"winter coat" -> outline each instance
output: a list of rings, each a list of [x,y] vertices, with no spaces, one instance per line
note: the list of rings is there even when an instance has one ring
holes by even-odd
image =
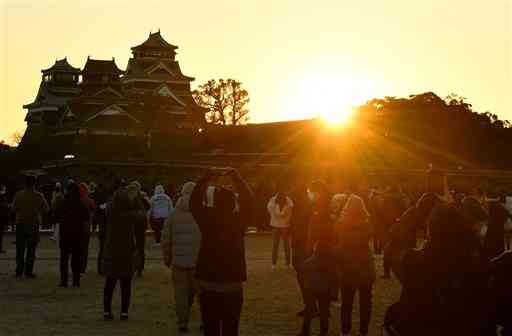
[[[164,193],[163,187],[157,186],[153,195],[150,200],[150,207],[149,214],[150,218],[162,219],[168,218],[173,208],[173,204],[170,197]]]
[[[316,252],[304,261],[303,269],[304,279],[304,288],[310,291],[314,294],[319,294],[331,291],[338,287],[337,284],[338,280],[337,276],[335,259],[332,253],[329,255],[321,255]]]
[[[486,235],[484,239],[484,252],[486,256],[489,260],[494,258],[500,255],[504,252],[504,238],[505,232],[504,228],[506,223],[510,216],[503,204],[498,201],[489,201],[488,206],[489,211],[488,224],[488,229]]]
[[[235,186],[238,193],[238,211],[232,210],[222,214],[216,213],[216,209],[207,207],[204,201],[206,197],[206,190],[208,186],[208,178],[203,178],[197,184],[192,194],[190,204],[191,211],[201,231],[202,237],[196,268],[196,278],[201,281],[225,284],[245,282],[247,277],[245,253],[245,235],[247,224],[251,221],[252,207],[252,195],[246,183],[239,178],[234,180]]]
[[[38,232],[39,230],[39,225],[42,224],[42,218],[49,212],[49,207],[47,202],[42,193],[32,190],[26,189],[16,193],[12,207],[13,212],[16,214],[16,225],[23,225],[25,230],[29,231]]]
[[[423,250],[409,250],[402,260],[403,279],[401,296],[398,305],[398,330],[404,335],[483,335],[482,330],[486,328],[489,296],[487,289],[487,280],[485,267],[480,264],[478,256],[470,256],[460,260],[457,267],[448,271],[440,266],[428,243]],[[422,326],[421,333],[418,333],[418,326]]]
[[[56,221],[60,224],[59,237],[59,244],[61,249],[66,249],[81,244],[86,238],[87,234],[85,228],[90,218],[90,214],[87,208],[81,199],[77,196],[75,199],[67,198],[60,203],[55,211]]]
[[[136,251],[135,244],[135,236],[134,229],[141,211],[144,212],[144,206],[138,197],[133,200],[130,200],[125,190],[121,189],[115,193],[112,201],[107,207],[107,216],[106,233],[103,258],[103,269],[106,275],[112,277],[132,277],[135,267]]]
[[[309,218],[308,229],[308,235],[306,245],[306,251],[313,251],[316,244],[320,241],[327,241],[332,239],[332,235],[334,231],[333,221],[330,214],[330,204],[328,200],[319,200],[311,206],[311,214]]]
[[[270,226],[274,228],[288,228],[290,225],[290,221],[292,214],[293,207],[294,205],[292,200],[288,197],[286,197],[286,204],[282,208],[277,202],[277,195],[272,197],[269,201],[267,205],[267,209],[270,215]]]
[[[371,234],[370,224],[367,218],[361,218],[351,219],[341,217],[340,221],[336,224],[336,231],[337,243],[336,252],[341,283],[342,287],[352,287],[369,286],[376,280],[376,274],[374,260],[369,245]]]
[[[393,226],[389,234],[389,241],[385,252],[389,258],[390,263],[393,271],[400,281],[401,277],[401,272],[400,268],[401,264],[401,260],[407,251],[416,248],[417,230],[424,225],[423,224],[419,214],[419,210],[414,206],[409,208]]]
[[[197,224],[193,217],[189,206],[190,198],[190,194],[180,197],[177,202],[175,209],[168,218],[164,226],[162,237],[162,247],[164,255],[164,260],[166,265],[171,265],[183,268],[195,268],[201,242],[201,233]]]
[[[311,206],[306,194],[301,195],[296,194],[294,198],[294,209],[292,212],[290,223],[290,231],[292,247],[293,251],[292,256],[292,262],[296,271],[300,273],[303,267],[304,261],[312,254],[307,245],[309,230],[309,225],[311,214]]]

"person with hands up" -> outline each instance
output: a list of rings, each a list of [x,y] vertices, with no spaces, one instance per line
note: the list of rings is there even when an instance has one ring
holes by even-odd
[[[193,216],[200,229],[202,236],[196,267],[196,278],[200,291],[200,305],[204,335],[227,336],[238,335],[239,323],[243,300],[243,284],[247,278],[244,236],[251,219],[252,207],[252,193],[246,183],[241,177],[237,170],[230,168],[209,170],[197,183],[192,193],[190,201],[190,208]],[[215,185],[215,179],[221,176],[231,181],[234,191],[223,186]]]

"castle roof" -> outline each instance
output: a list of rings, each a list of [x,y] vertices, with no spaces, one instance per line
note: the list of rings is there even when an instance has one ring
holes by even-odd
[[[67,58],[66,57],[60,60],[56,60],[54,64],[49,68],[40,70],[44,74],[51,72],[61,72],[74,73],[78,73],[80,72],[80,68],[76,68],[72,66],[67,62]]]
[[[139,78],[168,79],[189,81],[193,81],[195,78],[183,74],[177,61],[165,59],[162,59],[157,62],[152,60],[136,59],[132,59],[129,60],[126,73],[127,77]],[[168,72],[167,74],[159,76],[156,72],[153,72],[159,68],[163,68],[164,72]]]
[[[150,34],[146,41],[141,44],[131,48],[131,50],[150,49],[166,50],[173,51],[178,48],[178,47],[169,43],[161,36],[160,31],[154,33],[150,33]]]
[[[114,59],[110,60],[98,60],[88,57],[87,61],[81,73],[94,74],[114,74],[119,75],[125,73],[118,68],[116,64]]]

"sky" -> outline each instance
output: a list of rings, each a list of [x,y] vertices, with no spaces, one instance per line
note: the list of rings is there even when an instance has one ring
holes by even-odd
[[[51,66],[55,60],[66,57],[74,67],[83,67],[87,58],[115,59],[120,68],[125,68],[130,55],[130,48],[143,42],[149,34],[160,29],[166,41],[179,46],[177,58],[184,73],[196,78],[195,86],[214,78],[232,78],[241,81],[250,94],[251,122],[260,122],[307,118],[327,113],[334,113],[376,97],[403,96],[432,91],[444,97],[451,93],[466,97],[476,110],[495,112],[500,118],[512,120],[512,6],[509,0],[350,0],[279,0],[153,1],[95,0],[73,1],[47,0],[0,0],[0,138],[9,141],[12,134],[25,129],[23,104],[33,102],[41,79],[40,70]]]

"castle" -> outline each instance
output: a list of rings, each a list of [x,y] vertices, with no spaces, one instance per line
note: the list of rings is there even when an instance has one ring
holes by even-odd
[[[147,159],[173,159],[177,152],[176,148],[183,144],[180,138],[184,137],[193,138],[205,125],[205,110],[196,104],[193,98],[190,85],[194,78],[183,74],[176,58],[176,51],[178,47],[167,42],[159,31],[150,34],[146,41],[141,44],[131,48],[132,56],[129,60],[126,70],[119,69],[114,60],[99,60],[88,57],[83,68],[76,68],[69,64],[66,58],[57,61],[50,68],[41,70],[42,78],[37,94],[33,102],[23,106],[27,111],[26,117],[27,129],[23,138],[20,148],[37,156],[35,160],[42,163],[51,160],[62,160],[66,158],[74,158],[82,160]]]

